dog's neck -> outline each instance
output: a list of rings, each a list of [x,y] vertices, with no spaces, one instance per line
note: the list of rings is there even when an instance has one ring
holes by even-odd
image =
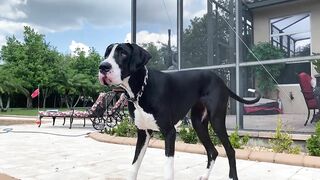
[[[146,84],[147,86],[148,76],[148,70],[146,67],[142,68],[141,68],[134,73],[129,76],[125,78],[124,78],[123,82],[125,82],[120,86],[125,89],[129,96],[128,100],[133,102],[138,101],[139,101],[139,99],[142,95],[144,92]]]

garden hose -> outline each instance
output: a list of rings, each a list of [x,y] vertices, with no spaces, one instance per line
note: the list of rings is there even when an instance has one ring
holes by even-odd
[[[71,137],[77,137],[86,136],[90,134],[92,132],[88,132],[83,134],[71,135],[63,134],[55,133],[45,132],[31,131],[27,131],[13,130],[13,128],[5,128],[1,130],[3,131],[1,132],[0,133],[0,134],[11,133],[25,133],[40,134],[52,135],[56,136]]]

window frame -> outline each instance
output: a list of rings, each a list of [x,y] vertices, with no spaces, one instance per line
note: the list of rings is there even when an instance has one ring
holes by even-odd
[[[312,20],[310,12],[300,12],[302,13],[298,13],[289,15],[280,16],[269,18],[269,42],[274,45],[272,39],[272,38],[276,37],[280,38],[282,36],[294,35],[296,34],[309,33],[310,35],[310,53],[307,55],[305,56],[311,56],[312,54],[312,34],[311,29],[312,31],[311,24],[312,26],[311,20]],[[296,16],[300,16],[298,15],[306,16],[308,15],[309,20],[308,29],[310,30],[306,31],[295,31],[291,32],[275,33],[272,34],[272,25],[271,21],[275,19],[283,18],[287,18]],[[295,53],[297,53],[295,50],[296,48],[294,47],[294,52],[292,56],[290,52],[290,55],[286,57],[289,57],[287,58],[296,57],[300,57]]]

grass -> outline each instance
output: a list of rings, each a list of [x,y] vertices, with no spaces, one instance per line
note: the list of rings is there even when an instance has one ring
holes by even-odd
[[[4,115],[13,115],[30,116],[37,116],[38,114],[38,108],[11,108],[6,112],[0,112],[0,116],[2,115],[6,116]],[[70,110],[66,108],[57,109],[60,111],[63,111]],[[40,111],[51,109],[55,109],[53,108],[48,108],[44,109],[40,108]],[[79,108],[75,108],[78,110],[85,110],[85,108],[81,107]]]

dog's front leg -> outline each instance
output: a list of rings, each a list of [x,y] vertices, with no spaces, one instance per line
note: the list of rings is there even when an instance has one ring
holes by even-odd
[[[165,155],[167,159],[166,162],[164,169],[164,179],[167,180],[173,180],[174,178],[174,156],[175,146],[176,134],[176,130],[174,127],[163,135],[165,135]]]
[[[136,146],[135,155],[132,164],[131,170],[129,175],[128,180],[136,180],[137,178],[138,171],[140,167],[141,163],[146,151],[149,141],[151,137],[152,131],[150,130],[140,130],[138,129],[137,143]]]

